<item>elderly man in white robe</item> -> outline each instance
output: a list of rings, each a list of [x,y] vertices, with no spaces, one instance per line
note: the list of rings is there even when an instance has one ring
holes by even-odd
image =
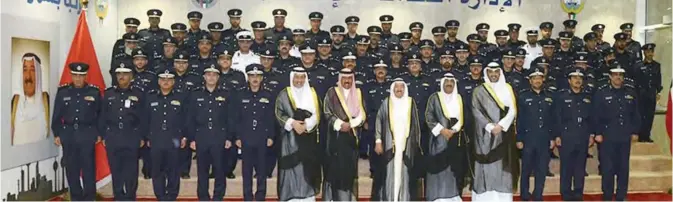
[[[320,120],[320,103],[317,95],[314,89],[309,84],[307,72],[303,67],[295,67],[290,73],[290,86],[279,92],[275,105],[275,113],[277,121],[283,126],[283,130],[280,135],[280,148],[278,164],[278,192],[279,200],[284,201],[316,201],[315,197],[319,191],[321,179],[320,158],[319,144],[317,125]]]
[[[11,141],[12,145],[18,145],[36,142],[47,138],[49,134],[49,97],[47,92],[42,91],[42,72],[41,61],[39,57],[32,53],[25,53],[22,58],[22,67],[21,71],[15,71],[13,84],[14,90],[11,102]]]
[[[457,81],[453,74],[447,73],[441,78],[440,85],[440,91],[435,93],[429,97],[428,104],[425,112],[426,122],[431,131],[428,143],[428,153],[425,159],[429,162],[426,166],[425,195],[427,201],[462,201],[460,196],[461,192],[461,185],[467,165],[463,163],[467,154],[467,142],[463,130],[463,103],[462,98],[457,89]]]
[[[474,89],[472,103],[472,111],[475,121],[474,155],[475,159],[472,197],[472,201],[512,201],[517,184],[519,168],[518,156],[515,145],[515,128],[514,124],[517,114],[515,95],[510,85],[506,83],[506,79],[498,63],[491,62],[484,70],[485,83]]]
[[[404,80],[397,78],[392,83],[390,89],[391,94],[388,98],[384,99],[376,117],[375,152],[380,155],[380,164],[374,174],[374,178],[372,186],[372,201],[407,201],[420,200],[420,197],[413,195],[412,186],[418,183],[416,176],[419,176],[418,169],[421,159],[422,152],[420,148],[420,127],[418,110],[412,98],[408,96],[408,88]]]

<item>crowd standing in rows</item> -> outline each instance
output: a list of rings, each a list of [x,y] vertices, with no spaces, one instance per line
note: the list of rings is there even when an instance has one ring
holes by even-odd
[[[277,167],[279,200],[313,200],[321,192],[323,200],[358,200],[358,158],[369,159],[372,181],[372,199],[394,201],[419,200],[461,200],[463,187],[471,187],[473,200],[510,200],[518,187],[523,200],[541,200],[545,182],[554,148],[559,150],[561,165],[561,194],[564,200],[581,200],[589,147],[597,143],[604,200],[624,200],[627,191],[631,140],[649,142],[655,105],[662,87],[659,63],[653,60],[655,44],[642,45],[631,38],[633,23],[622,23],[613,46],[603,40],[605,25],[596,23],[585,35],[575,34],[576,20],[565,20],[557,39],[552,38],[554,23],[542,22],[537,29],[525,30],[525,41],[518,38],[522,25],[515,23],[494,31],[495,43],[488,42],[491,25],[482,22],[462,41],[457,35],[461,22],[452,20],[428,30],[422,22],[410,23],[409,32],[391,33],[394,16],[380,15],[381,26],[368,26],[366,35],[357,33],[360,17],[352,16],[345,18],[346,27],[336,24],[327,31],[321,29],[322,13],[313,12],[308,15],[310,30],[285,28],[286,10],[273,9],[273,27],[257,20],[246,29],[240,24],[243,11],[234,8],[228,11],[230,27],[218,22],[209,23],[206,30],[201,29],[202,14],[196,11],[187,13],[188,25],[174,22],[169,30],[158,27],[163,12],[153,8],[147,12],[149,27],[139,30],[140,22],[137,18],[125,18],[126,32],[114,45],[110,75],[114,84],[101,97],[96,87],[85,84],[88,63],[69,63],[73,82],[58,88],[52,126],[57,145],[63,145],[72,200],[94,200],[95,194],[94,143],[102,141],[107,147],[115,200],[135,200],[138,183],[138,157],[143,159],[142,175],[151,181],[158,200],[177,200],[180,178],[188,180],[192,157],[197,159],[198,200],[223,200],[227,178],[232,179],[237,160],[242,157],[244,200],[265,200],[266,181]],[[422,31],[432,31],[433,39],[421,39]],[[208,179],[214,177],[214,193],[209,194]],[[535,176],[534,190],[530,193],[528,177]],[[252,187],[252,178],[256,178],[256,192]]]

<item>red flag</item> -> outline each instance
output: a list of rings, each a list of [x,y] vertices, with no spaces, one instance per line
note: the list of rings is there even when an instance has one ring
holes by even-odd
[[[86,10],[83,10],[80,14],[74,37],[65,64],[59,84],[61,85],[73,82],[68,66],[71,62],[82,62],[88,64],[90,68],[89,68],[86,80],[88,83],[97,86],[102,94],[105,89],[105,85],[102,73],[97,58],[89,30],[86,19]],[[96,184],[98,189],[110,181],[110,170],[106,150],[102,143],[97,143],[95,147]]]
[[[673,118],[672,113],[672,105],[673,107],[671,93],[669,90],[667,109],[666,114],[665,121],[667,122],[665,123],[669,139],[669,151],[670,149],[672,153],[673,151],[673,141],[671,140],[672,138],[672,124]],[[670,89],[673,90],[673,88]]]

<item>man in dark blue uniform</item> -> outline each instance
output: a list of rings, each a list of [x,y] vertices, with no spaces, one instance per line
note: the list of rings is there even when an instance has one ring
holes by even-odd
[[[126,66],[116,69],[118,84],[107,89],[104,94],[101,110],[102,117],[99,120],[98,127],[108,154],[108,161],[112,177],[112,182],[114,199],[118,201],[128,200],[135,201],[138,184],[138,149],[144,145],[145,125],[141,124],[145,121],[144,106],[145,98],[143,90],[131,84],[131,80],[133,77],[133,70]]]
[[[286,27],[285,24],[285,19],[287,15],[288,14],[286,10],[282,9],[275,9],[271,12],[274,17],[274,26],[267,29],[265,33],[265,37],[267,40],[274,41],[278,41],[278,39],[282,36],[292,36],[292,32],[291,29]]]
[[[603,35],[605,27],[605,25],[603,24],[596,24],[591,27],[592,32],[594,32],[597,36],[597,46],[599,51],[602,51],[606,49],[611,47],[609,43],[604,41],[603,40]]]
[[[384,63],[378,63],[373,65],[374,69],[374,77],[368,80],[364,87],[365,92],[367,92],[365,100],[367,108],[367,121],[364,126],[364,136],[369,146],[370,159],[369,160],[371,177],[376,171],[377,160],[381,157],[375,153],[372,144],[375,138],[375,127],[376,115],[385,98],[390,95],[390,80],[387,75],[387,65]],[[365,140],[361,139],[361,144]]]
[[[470,66],[468,58],[469,58],[469,52],[466,44],[461,44],[455,47],[455,68],[460,70],[466,73],[470,73]]]
[[[361,66],[359,65],[363,63],[362,62],[358,62],[358,57],[354,54],[352,52],[348,52],[348,54],[344,55],[342,58],[342,65],[340,65],[344,68],[347,68],[353,70],[355,75],[355,83],[357,87],[359,87],[365,83],[371,76],[371,72],[372,74],[371,68],[370,68],[366,66]],[[331,79],[335,81],[337,81],[338,71],[337,73],[332,75]]]
[[[201,36],[208,33],[208,31],[200,29],[201,19],[203,18],[203,14],[200,12],[196,11],[192,11],[187,14],[187,16],[189,23],[189,28],[187,34],[188,44],[196,45],[197,44],[199,39],[201,39]]]
[[[277,68],[273,66],[273,62],[275,58],[276,50],[271,48],[267,48],[259,53],[260,57],[260,62],[263,67],[264,79],[263,80],[264,88],[270,91],[273,97],[285,87],[286,83],[285,74]]]
[[[292,69],[295,67],[302,67],[306,70],[310,84],[315,90],[318,97],[323,98],[328,89],[334,85],[336,81],[331,80],[331,73],[326,69],[328,68],[320,64],[316,63],[315,56],[316,52],[315,48],[309,45],[305,45],[299,48],[302,55],[301,62],[298,64],[289,67]]]
[[[583,90],[584,76],[584,70],[577,68],[568,74],[568,83],[570,83],[570,88],[560,90],[554,98],[554,104],[556,124],[553,126],[554,130],[555,143],[559,149],[561,166],[560,173],[560,188],[562,199],[570,201],[580,201],[583,197],[585,175],[586,161],[586,151],[593,145],[595,136],[591,119],[592,103],[591,105],[592,94]]]
[[[409,25],[409,29],[411,34],[411,46],[414,47],[418,48],[421,44],[421,39],[424,26],[421,22],[413,22]]]
[[[187,56],[185,52],[179,54],[174,60],[173,70],[175,74],[174,78],[175,82],[173,89],[180,90],[178,91],[187,93],[203,85],[203,77],[197,74],[193,71],[190,71]],[[192,152],[191,148],[181,148],[179,152],[178,169],[177,171],[180,175],[182,179],[189,179],[190,175],[189,173],[191,168]],[[214,63],[210,65],[214,68],[215,67]]]
[[[225,48],[217,51],[217,65],[220,72],[219,83],[218,81],[220,87],[230,91],[233,91],[243,86],[245,82],[245,76],[242,72],[232,69],[232,58],[235,51],[232,49],[227,49]]]
[[[265,22],[261,21],[255,21],[250,24],[252,25],[251,26],[253,31],[253,42],[250,48],[254,53],[258,53],[268,46],[274,46],[270,41],[266,40],[265,36],[264,36],[267,25]]]
[[[143,49],[137,49],[133,50],[133,62],[134,72],[132,82],[134,85],[139,87],[145,90],[146,92],[157,88],[158,86],[156,82],[156,73],[149,69],[148,63],[147,54]]]
[[[447,40],[446,42],[448,47],[454,50],[461,44],[467,46],[465,42],[457,38],[457,36],[458,30],[460,26],[460,22],[456,20],[450,20],[445,23],[445,27],[447,28]]]
[[[599,145],[599,160],[600,164],[599,168],[602,174],[602,184],[603,196],[602,200],[607,201],[613,200],[613,195],[615,200],[620,201],[625,200],[628,188],[629,170],[629,161],[631,146],[631,141],[636,140],[640,129],[641,121],[637,99],[637,94],[632,88],[627,88],[624,84],[624,73],[627,71],[618,64],[612,67],[610,71],[610,81],[608,85],[604,86],[597,91],[593,98],[593,109],[595,129],[595,140]],[[617,178],[617,183],[616,196],[614,190],[615,175]]]
[[[515,92],[519,92],[520,90],[527,89],[529,85],[525,81],[525,77],[523,73],[515,69],[514,66],[516,54],[513,50],[508,50],[502,54],[502,70],[505,77],[507,83],[511,85]]]
[[[236,117],[233,123],[235,126],[235,137],[236,145],[243,150],[242,170],[243,176],[243,193],[245,201],[265,200],[266,196],[266,185],[268,166],[275,166],[275,164],[268,165],[268,152],[274,143],[274,137],[276,133],[276,129],[274,120],[274,96],[262,86],[263,76],[263,66],[259,64],[250,64],[246,69],[249,85],[240,90],[232,101],[236,106],[233,117]],[[254,195],[252,187],[253,169],[256,174],[256,191]]]
[[[391,15],[382,15],[378,18],[381,24],[382,31],[381,36],[381,44],[386,45],[399,43],[399,37],[391,31],[392,29],[392,24],[395,18]]]
[[[388,60],[387,78],[390,80],[401,76],[408,73],[408,68],[405,67],[404,60],[403,49],[401,45],[397,44],[391,44],[389,50],[389,59],[385,59],[383,60]]]
[[[306,41],[307,41],[311,42],[316,40],[317,39],[329,38],[330,37],[330,33],[321,29],[322,20],[324,16],[322,13],[318,12],[311,12],[308,17],[310,21],[311,28],[306,32],[305,36]]]
[[[345,28],[340,25],[336,25],[330,28],[330,30],[332,42],[332,53],[335,57],[339,58],[341,57],[352,48],[348,43],[344,41],[345,37]]]
[[[552,38],[553,28],[554,28],[554,24],[550,22],[543,22],[539,25],[540,33],[540,34],[542,37],[543,38],[539,40],[550,40],[554,41],[554,45],[558,45],[558,41],[557,40]]]
[[[490,58],[492,62],[503,62],[499,60],[502,59],[503,54],[507,51],[510,50],[510,46],[507,42],[509,34],[510,33],[506,30],[500,29],[502,30],[497,30],[493,33],[496,39],[496,47],[497,47],[495,51],[491,51],[486,57]]]
[[[100,92],[97,86],[87,85],[85,80],[90,65],[83,63],[71,63],[68,65],[72,78],[72,83],[59,87],[56,95],[53,115],[51,120],[51,128],[55,137],[54,141],[56,145],[63,147],[63,157],[66,175],[71,199],[75,201],[93,201],[96,197],[96,174],[94,148],[96,143],[101,141],[97,125],[100,116],[101,100]]]
[[[341,67],[341,63],[340,56],[331,54],[332,48],[332,41],[328,36],[323,38],[315,38],[315,43],[317,43],[317,49],[318,53],[317,62],[327,67],[332,76],[332,79],[336,79],[336,76]]]
[[[376,58],[381,59],[385,57],[388,54],[387,45],[381,43],[381,35],[382,31],[381,27],[375,26],[369,26],[367,30],[370,40],[370,45],[368,49],[369,54],[375,57]]]
[[[179,192],[179,186],[180,180],[178,170],[177,171],[179,158],[177,158],[179,149],[186,147],[188,132],[186,129],[187,106],[187,93],[185,93],[173,88],[175,82],[174,79],[175,74],[168,70],[159,74],[159,89],[149,93],[147,96],[147,101],[144,107],[146,109],[144,114],[148,116],[146,122],[148,129],[148,137],[147,146],[150,147],[150,151],[152,158],[152,184],[155,195],[158,200],[176,200]]]
[[[132,18],[127,18],[123,21],[125,25],[125,34],[132,33],[137,33],[138,31],[138,26],[140,25],[140,21],[138,19],[134,18],[130,17]],[[122,35],[122,39],[118,39],[113,46],[112,55],[114,60],[114,56],[121,53],[124,53],[126,45],[125,46],[126,41]]]
[[[123,35],[122,39],[123,38],[125,42],[124,46],[125,46],[123,51],[113,55],[113,59],[111,61],[111,66],[109,71],[112,81],[112,85],[116,85],[117,80],[116,79],[116,74],[115,69],[119,67],[122,63],[126,65],[131,65],[133,62],[133,50],[137,49],[138,47],[139,35],[134,33],[128,33]]]
[[[531,200],[531,195],[529,191],[529,177],[533,171],[534,177],[534,190],[532,194],[532,200],[541,202],[544,189],[545,175],[549,165],[550,157],[546,152],[554,147],[552,132],[554,126],[553,99],[552,93],[543,88],[544,78],[544,70],[540,67],[530,68],[529,79],[531,87],[519,91],[518,102],[517,131],[516,142],[517,148],[522,149],[522,166],[520,186],[521,200],[526,201]]]
[[[465,72],[455,67],[455,59],[454,52],[450,50],[447,48],[437,53],[438,56],[439,54],[440,67],[439,71],[434,71],[436,72],[431,73],[431,77],[437,82],[439,83],[443,77],[443,75],[447,73],[451,73],[453,75],[458,78],[462,78],[465,76]]]
[[[577,52],[586,52],[587,54],[587,59],[589,66],[596,68],[599,67],[600,61],[602,58],[600,51],[597,46],[597,36],[594,32],[590,32],[586,34],[585,34],[583,38],[584,40],[584,47]]]
[[[614,35],[615,43],[614,42],[615,53],[615,60],[626,70],[625,77],[633,79],[637,74],[641,65],[641,60],[636,57],[636,54],[630,50],[628,46],[630,42],[627,42],[629,35],[625,33],[618,33]],[[640,49],[638,53],[637,54],[640,55]]]
[[[402,46],[403,54],[405,54],[405,55],[409,52],[413,52],[418,51],[417,47],[412,47],[411,41],[412,35],[410,32],[402,32],[397,35],[400,37],[400,43],[398,43]]]
[[[434,52],[438,52],[443,49],[448,48],[448,44],[446,42],[446,36],[447,28],[443,26],[437,26],[433,28],[432,28],[431,32],[433,36],[434,48]],[[438,56],[435,57],[438,58]]]
[[[512,50],[516,50],[516,55],[514,64],[514,68],[516,71],[523,72],[526,70],[524,66],[526,62],[526,59],[527,53],[526,49],[520,48]]]
[[[582,39],[578,37],[577,37],[575,28],[577,24],[577,22],[578,21],[569,19],[570,20],[565,20],[563,23],[564,27],[564,31],[569,32],[572,36],[571,42],[571,46],[573,51],[578,51],[582,49],[583,46],[584,48],[584,43]]]
[[[292,35],[284,35],[279,37],[277,42],[278,54],[274,62],[274,66],[278,67],[284,70],[285,71],[292,69],[291,66],[294,66],[301,63],[301,59],[290,55],[290,51],[293,44],[292,37]]]
[[[484,59],[488,59],[486,57],[486,52],[482,51],[481,46],[481,37],[477,34],[469,34],[466,38],[467,42],[468,40],[468,46],[467,44],[468,50],[468,57],[480,57]],[[492,47],[495,48],[495,46]]]
[[[355,55],[357,58],[356,60],[358,68],[357,71],[363,72],[368,75],[371,71],[371,65],[377,62],[380,59],[376,55],[370,54],[369,50],[371,42],[369,36],[361,35],[357,41]],[[360,85],[364,84],[356,81],[356,85],[360,86]],[[360,75],[356,75],[356,77],[358,76]]]
[[[223,23],[217,22],[213,22],[208,24],[207,28],[210,33],[213,54],[214,56],[215,50],[216,50],[221,47],[230,47],[232,44],[227,43],[223,38],[222,33],[224,31],[224,27]]]
[[[559,45],[557,50],[555,51],[553,59],[556,63],[556,66],[560,68],[559,77],[557,78],[564,78],[565,73],[574,62],[573,60],[575,55],[576,50],[573,49],[571,39],[572,41],[573,34],[567,31],[559,32]]]
[[[345,43],[350,45],[351,46],[355,46],[358,39],[360,35],[357,32],[358,27],[360,20],[360,18],[356,16],[348,16],[345,20],[345,22],[347,26],[347,32],[344,33],[344,41]]]
[[[192,44],[188,44],[186,39],[187,35],[187,27],[185,24],[181,23],[174,23],[171,25],[171,29],[172,35],[176,42],[178,50],[183,51],[187,51],[190,55],[195,52],[196,48],[196,47],[192,46]]]
[[[300,57],[301,53],[299,51],[299,47],[308,44],[308,40],[307,42],[305,39],[306,30],[300,28],[296,28],[292,30],[292,37],[293,45],[290,50],[290,55],[296,57]],[[313,42],[312,45],[314,44]]]
[[[638,72],[639,73],[636,77],[637,85],[639,89],[640,112],[643,117],[642,120],[642,126],[639,135],[639,142],[652,142],[650,133],[652,126],[656,104],[660,97],[659,93],[662,91],[663,87],[661,83],[661,64],[654,60],[654,50],[656,45],[652,43],[648,43],[642,47],[644,58],[643,64]]]
[[[149,52],[149,55],[153,58],[158,55],[162,53],[162,44],[165,38],[172,36],[168,29],[159,28],[160,18],[163,14],[161,10],[155,9],[151,9],[147,11],[148,19],[150,25],[149,28],[145,28],[140,30],[138,34],[143,40],[144,43],[140,44],[142,48]]]
[[[213,50],[212,41],[209,33],[204,33],[199,36],[197,50],[199,51],[190,56],[191,61],[191,67],[190,71],[194,72],[198,74],[198,72],[204,72],[202,71],[210,65],[208,64],[215,63],[215,58],[213,55]]]
[[[415,101],[419,111],[425,111],[425,109],[429,96],[434,93],[437,85],[432,77],[423,73],[421,66],[422,66],[422,58],[419,53],[412,53],[408,56],[407,63],[409,71],[409,74],[402,77],[407,83],[409,95]],[[427,132],[427,127],[422,127],[421,133],[424,134]],[[424,123],[424,117],[420,116],[419,122]],[[421,135],[421,142],[428,141],[423,139]],[[423,143],[420,145],[428,145]],[[423,149],[427,149],[424,146]]]
[[[243,29],[240,26],[241,18],[242,14],[242,10],[234,8],[227,11],[227,14],[229,18],[230,28],[223,31],[222,36],[223,34],[223,40],[226,42],[234,42],[230,44],[235,44],[236,34]],[[238,48],[233,48],[236,49]]]
[[[635,57],[638,61],[642,60],[641,47],[641,43],[637,41],[633,40],[632,35],[633,23],[623,23],[620,27],[621,31],[622,29],[622,33],[626,34],[627,36],[625,40],[626,44],[626,49],[630,52],[632,53],[632,57]],[[617,45],[616,43],[615,46]]]
[[[520,24],[516,23],[510,23],[508,25],[509,39],[507,40],[507,44],[510,48],[517,49],[521,48],[525,45],[527,44],[527,43],[521,40],[519,40],[519,33],[521,26]]]
[[[198,178],[197,183],[197,196],[200,201],[207,201],[211,200],[218,201],[222,200],[226,191],[226,185],[225,170],[223,161],[226,161],[223,150],[231,147],[231,142],[234,125],[230,124],[230,114],[233,107],[230,101],[231,92],[218,86],[219,74],[219,70],[213,66],[205,69],[203,73],[204,85],[191,91],[188,101],[188,109],[187,130],[189,135],[190,145],[189,151],[195,150],[197,154],[197,174]],[[213,197],[210,199],[209,186],[209,174],[211,166],[215,180],[214,185]]]
[[[425,39],[427,40],[422,40],[419,45],[420,50],[421,62],[421,68],[423,73],[429,76],[436,72],[440,72],[442,68],[440,63],[434,59],[434,44],[431,40]]]
[[[486,23],[479,23],[475,28],[477,32],[478,38],[478,44],[479,44],[477,51],[485,57],[493,53],[490,52],[496,51],[497,47],[495,44],[488,42],[488,34],[490,29],[490,25]],[[468,43],[474,40],[469,37],[468,35]],[[484,58],[488,60],[493,58]]]
[[[168,68],[171,68],[173,65],[174,56],[176,55],[177,47],[177,41],[172,37],[168,37],[164,40],[163,45],[163,51],[161,55],[160,54],[158,58],[153,58],[153,62],[150,64],[153,65],[153,71],[158,72],[160,72]]]

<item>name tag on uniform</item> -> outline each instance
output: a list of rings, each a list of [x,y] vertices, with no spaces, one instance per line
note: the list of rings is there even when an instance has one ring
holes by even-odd
[[[130,108],[131,102],[131,101],[127,99],[127,100],[124,101],[124,107],[126,108]]]
[[[204,98],[197,98],[197,101],[204,101]]]
[[[243,98],[242,103],[248,103],[251,101],[248,99],[244,99]]]
[[[563,101],[566,103],[570,103],[573,101],[569,99],[567,99]]]
[[[465,89],[472,89],[472,86],[465,86]]]
[[[235,84],[239,84],[240,83],[236,80],[232,80],[231,83]]]
[[[376,93],[376,90],[370,90],[369,93]]]
[[[180,106],[181,102],[180,104],[180,101],[176,100],[172,100],[174,101],[171,101],[171,105]]]
[[[84,100],[89,101],[95,101],[95,98],[92,96],[86,96],[85,95]]]
[[[186,82],[186,85],[195,85],[191,82]]]
[[[135,96],[130,96],[127,98],[131,101],[133,101],[137,102],[138,100],[139,99]]]
[[[218,96],[218,98],[217,96],[215,100],[218,101],[225,101],[225,98],[221,96]]]
[[[193,68],[198,68],[198,65],[192,65]]]
[[[271,81],[268,83],[276,85],[279,83],[276,81]]]
[[[269,103],[269,100],[266,98],[261,98],[260,101],[262,103]]]
[[[149,105],[154,106],[158,106],[158,102],[153,102]]]
[[[426,86],[426,87],[431,85],[427,84],[429,83],[423,83],[422,86]]]
[[[612,96],[607,96],[609,97],[605,97],[605,100],[611,100],[612,98]]]
[[[71,97],[65,97],[64,96],[63,101],[70,101],[71,99]]]
[[[361,85],[362,85],[362,81],[355,81],[356,84]]]
[[[634,99],[634,97],[630,95],[626,95],[625,98],[626,99],[630,99],[628,100]]]
[[[548,102],[552,102],[553,101],[552,98],[545,98],[545,101]]]
[[[317,76],[317,79],[325,79],[325,77],[323,76]]]
[[[529,99],[525,99],[525,102],[529,102],[532,101],[532,98],[527,98]]]
[[[114,96],[110,96],[112,97],[108,97],[108,100],[113,100],[117,97]],[[65,100],[65,99],[64,98],[64,100]]]
[[[591,100],[587,98],[586,98],[582,100],[586,103],[591,103]]]
[[[150,80],[148,79],[141,79],[141,81],[146,82],[150,82]]]

